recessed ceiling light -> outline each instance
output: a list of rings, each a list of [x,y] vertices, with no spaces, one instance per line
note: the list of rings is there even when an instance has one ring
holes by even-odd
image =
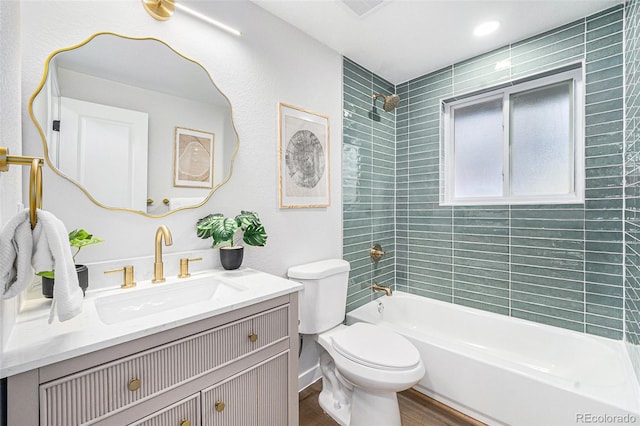
[[[473,30],[474,35],[479,37],[487,35],[494,32],[495,31],[499,28],[500,24],[498,21],[487,21],[475,27],[474,32]]]

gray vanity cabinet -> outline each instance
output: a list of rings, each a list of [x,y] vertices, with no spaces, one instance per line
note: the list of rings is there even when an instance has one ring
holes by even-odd
[[[8,424],[29,426],[109,425],[179,426],[214,425],[296,425],[298,421],[297,384],[297,293],[293,293],[108,348],[10,377],[8,381]]]

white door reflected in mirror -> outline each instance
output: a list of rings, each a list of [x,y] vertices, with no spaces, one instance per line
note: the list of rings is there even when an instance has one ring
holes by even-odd
[[[100,203],[144,211],[146,209],[147,185],[148,114],[69,98],[60,97],[60,142],[57,159],[53,164],[79,183]]]

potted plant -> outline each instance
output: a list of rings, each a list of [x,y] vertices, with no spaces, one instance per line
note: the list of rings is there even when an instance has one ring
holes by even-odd
[[[77,255],[84,246],[100,243],[104,241],[100,238],[88,233],[85,229],[76,229],[68,233],[69,242],[70,246],[76,248],[76,251],[72,255],[74,262]],[[45,297],[52,298],[53,296],[54,277],[55,277],[54,271],[41,271],[36,274],[42,277],[42,292]],[[80,265],[76,264],[76,271],[78,275],[79,285],[82,289],[84,294],[88,286],[88,268],[84,265]]]
[[[243,246],[238,245],[235,241],[236,235],[242,234],[242,241],[248,245],[257,246],[264,246],[266,243],[267,235],[263,225],[261,223],[257,213],[243,210],[235,218],[225,217],[222,213],[211,214],[198,220],[197,223],[197,236],[204,239],[213,238],[212,248],[220,248],[220,258],[223,268],[229,270],[238,269],[242,263],[243,257]]]

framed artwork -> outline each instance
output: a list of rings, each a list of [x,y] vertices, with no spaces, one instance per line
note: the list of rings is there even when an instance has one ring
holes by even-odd
[[[175,127],[174,175],[174,187],[213,188],[213,152],[215,135],[213,133],[185,128]]]
[[[330,206],[330,164],[329,117],[279,102],[279,200],[280,208],[302,208],[325,207]]]

